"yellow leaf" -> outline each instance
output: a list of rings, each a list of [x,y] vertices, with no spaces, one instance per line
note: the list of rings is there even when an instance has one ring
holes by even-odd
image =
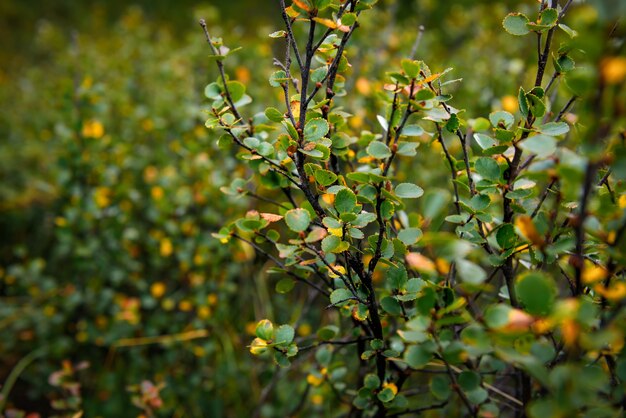
[[[255,338],[250,346],[250,352],[254,355],[258,355],[264,353],[267,349],[267,343],[266,341],[259,338]]]
[[[291,110],[295,120],[299,119],[300,115],[300,101],[296,100],[294,100],[290,102],[290,104]]]
[[[328,232],[332,235],[340,237],[344,236],[343,235],[343,230],[340,226],[340,228],[328,228]]]
[[[515,221],[515,225],[520,231],[529,241],[535,245],[542,246],[544,243],[544,239],[539,233],[535,227],[531,217],[527,215],[519,215]]]
[[[608,271],[604,267],[593,264],[590,260],[585,260],[585,265],[583,271],[582,278],[583,284],[589,284],[597,282],[604,279],[608,276]]]

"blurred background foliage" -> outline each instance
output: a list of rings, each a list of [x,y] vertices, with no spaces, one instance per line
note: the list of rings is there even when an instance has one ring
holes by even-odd
[[[226,196],[218,189],[247,174],[235,159],[218,150],[215,136],[204,128],[204,86],[217,75],[197,20],[205,17],[213,36],[223,36],[229,45],[244,47],[227,62],[230,77],[247,84],[256,112],[281,101],[267,83],[274,55],[284,53],[266,35],[280,28],[278,9],[258,1],[83,1],[6,1],[0,2],[0,218],[0,382],[4,382],[0,404],[49,417],[54,406],[61,415],[84,408],[86,416],[135,416],[141,412],[165,416],[248,416],[256,400],[273,399],[256,411],[261,416],[280,416],[282,405],[292,401],[287,380],[274,381],[275,367],[253,360],[245,347],[258,317],[269,316],[287,321],[291,296],[271,297],[273,285],[250,247],[225,247],[209,235],[246,208],[259,208],[257,202]],[[380,12],[368,14],[347,53],[353,68],[346,90],[358,90],[359,97],[343,99],[350,111],[357,109],[350,124],[373,130],[385,73],[410,52],[420,24],[426,27],[416,58],[425,59],[436,72],[454,66],[454,77],[465,80],[452,86],[456,107],[469,107],[476,117],[497,108],[516,110],[515,91],[524,81],[526,62],[534,62],[534,44],[511,41],[501,28],[501,20],[519,1],[464,0],[451,2],[432,0],[380,1]],[[605,32],[606,1],[576,5],[567,24],[587,32],[587,60],[603,53],[592,45]],[[419,158],[419,166],[406,166],[406,171],[419,170],[422,183],[431,185],[449,200],[446,173],[438,169],[440,158]],[[304,321],[296,331],[303,336],[313,331]],[[536,1],[522,1],[522,11],[536,9]],[[624,0],[611,6],[624,9]],[[80,384],[80,397],[73,383]]]

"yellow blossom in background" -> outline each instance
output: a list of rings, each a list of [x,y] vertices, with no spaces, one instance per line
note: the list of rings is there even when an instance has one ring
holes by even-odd
[[[235,76],[237,80],[244,84],[247,84],[250,80],[251,76],[250,72],[247,67],[242,66],[238,66],[235,70]]]
[[[161,256],[166,257],[170,256],[172,254],[173,250],[173,245],[170,239],[168,238],[163,238],[160,242],[160,252]]]
[[[162,187],[158,186],[155,186],[151,188],[151,195],[154,200],[158,200],[157,201],[162,199],[164,195],[164,191]]]
[[[111,189],[105,186],[101,186],[96,188],[94,192],[94,201],[98,207],[103,208],[109,206],[111,202],[111,196],[112,192]]]
[[[626,208],[626,194],[622,194],[619,198],[618,200],[618,204],[621,210]]]
[[[611,84],[618,84],[623,82],[626,78],[626,57],[609,57],[602,60],[600,64],[600,68],[602,77],[606,83]]]
[[[162,282],[156,282],[151,285],[150,290],[151,295],[155,298],[160,298],[165,294],[166,290],[166,285]]]
[[[154,122],[150,119],[144,119],[141,123],[142,128],[144,131],[149,132],[153,130],[154,128]]]
[[[359,77],[356,81],[355,87],[359,93],[366,96],[370,94],[371,90],[370,82],[364,77]]]
[[[158,175],[158,169],[153,166],[149,166],[144,169],[143,175],[144,179],[147,183],[151,183],[155,181]]]
[[[311,396],[311,402],[315,405],[320,405],[323,403],[324,399],[322,395],[318,394],[315,394]]]
[[[88,120],[83,123],[83,126],[81,131],[81,135],[86,138],[101,138],[104,134],[104,127],[102,123],[97,120]]]
[[[192,310],[193,308],[193,306],[191,302],[187,300],[183,300],[179,302],[178,306],[179,310],[183,311],[184,312],[188,312]]]
[[[309,374],[306,379],[309,384],[316,387],[322,384],[324,380],[324,378],[315,374]]]
[[[509,95],[505,95],[507,96],[502,97],[501,101],[503,110],[504,110],[510,113],[514,113],[517,112],[518,108],[518,100],[515,96]]]

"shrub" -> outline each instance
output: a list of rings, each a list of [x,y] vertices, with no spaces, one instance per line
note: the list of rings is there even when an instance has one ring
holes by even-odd
[[[201,21],[219,77],[204,90],[211,104],[206,125],[222,133],[218,142],[225,150],[234,147],[248,174],[222,190],[229,195],[248,195],[259,200],[259,210],[251,210],[213,235],[223,242],[243,242],[267,258],[277,293],[289,295],[290,309],[280,317],[260,318],[249,352],[272,360],[287,371],[277,371],[267,390],[278,387],[275,406],[262,405],[261,413],[278,415],[323,413],[327,415],[398,416],[434,409],[457,416],[615,416],[625,405],[626,356],[624,338],[626,193],[623,181],[626,174],[623,97],[626,64],[619,54],[616,28],[597,38],[592,28],[579,34],[564,23],[572,2],[542,1],[537,11],[501,16],[510,43],[525,42],[536,47],[536,59],[518,85],[489,115],[457,108],[450,91],[460,80],[450,79],[450,70],[436,70],[411,54],[387,72],[374,101],[368,102],[364,77],[360,87],[349,84],[352,58],[346,51],[362,23],[373,38],[381,30],[366,15],[377,13],[375,0],[294,0],[290,7],[280,0],[284,28],[271,34],[282,52],[268,83],[283,96],[279,106],[265,96],[262,112],[245,114],[245,106],[252,102],[244,84],[227,77],[228,59],[238,51],[210,34],[205,21]],[[372,116],[379,123],[367,131],[355,116]],[[447,177],[446,191],[434,186],[433,179]],[[296,332],[303,323],[314,323],[312,333]],[[507,75],[489,74],[494,83]]]

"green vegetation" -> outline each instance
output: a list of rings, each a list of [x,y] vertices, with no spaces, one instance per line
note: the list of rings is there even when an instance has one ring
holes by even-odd
[[[613,417],[623,413],[626,403],[626,235],[626,61],[623,50],[625,31],[602,2],[545,1],[540,2],[331,0],[282,0],[261,8],[257,2],[230,2],[193,10],[188,3],[123,6],[121,2],[45,5],[36,18],[18,2],[3,2],[1,31],[16,31],[0,71],[0,232],[0,415],[5,416],[257,416],[446,416]]]

